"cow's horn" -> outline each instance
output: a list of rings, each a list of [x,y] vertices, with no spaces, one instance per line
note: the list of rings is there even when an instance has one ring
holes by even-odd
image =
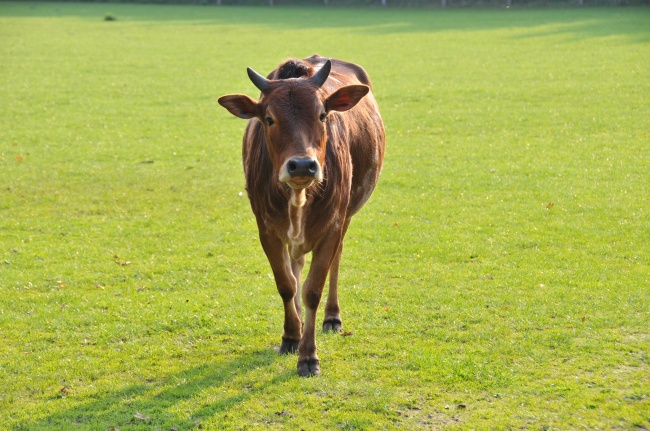
[[[327,60],[320,70],[311,78],[314,83],[319,87],[320,87],[324,84],[328,77],[331,69],[331,60]]]
[[[252,68],[248,67],[247,70],[248,75],[253,84],[261,91],[265,91],[268,86],[268,80],[264,77],[253,70]]]

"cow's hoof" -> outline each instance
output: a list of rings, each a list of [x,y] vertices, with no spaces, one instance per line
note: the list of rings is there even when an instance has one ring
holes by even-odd
[[[296,341],[283,339],[279,350],[279,354],[283,355],[287,354],[291,354],[297,352],[298,350],[299,341]]]
[[[342,330],[342,323],[340,319],[336,318],[326,318],[323,323],[323,331],[326,332],[338,332]]]
[[[320,373],[320,361],[317,359],[305,359],[307,360],[302,360],[298,362],[298,374],[302,377],[307,377],[318,376]]]

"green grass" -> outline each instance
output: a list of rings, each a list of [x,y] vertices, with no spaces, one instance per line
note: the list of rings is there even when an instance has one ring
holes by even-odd
[[[354,430],[427,429],[644,429],[650,427],[650,74],[650,9],[638,8],[530,10],[461,10],[190,7],[0,2],[0,430],[331,429]],[[281,333],[282,310],[244,193],[239,144],[245,123],[218,107],[216,97],[228,93],[257,94],[245,74],[246,65],[266,73],[287,56],[305,57],[315,52],[358,62],[370,72],[387,128],[388,144],[385,167],[379,187],[348,233],[341,274],[343,326],[352,336],[317,334],[324,375],[306,380],[295,375],[296,356],[276,356]]]

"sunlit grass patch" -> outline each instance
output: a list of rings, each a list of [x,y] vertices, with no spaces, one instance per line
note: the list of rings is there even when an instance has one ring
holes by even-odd
[[[630,429],[650,426],[648,263],[649,107],[650,36],[645,8],[534,10],[452,10],[196,7],[2,2],[0,8],[0,329],[3,339],[0,349],[0,418],[7,429],[328,429]],[[287,56],[308,56],[315,52],[360,63],[369,71],[388,132],[386,165],[375,195],[349,228],[341,271],[342,335],[317,334],[324,375],[302,380],[295,375],[295,356],[277,357],[283,311],[243,188],[240,147],[244,124],[218,108],[216,97],[228,93],[257,94],[245,74],[246,65],[267,72]]]

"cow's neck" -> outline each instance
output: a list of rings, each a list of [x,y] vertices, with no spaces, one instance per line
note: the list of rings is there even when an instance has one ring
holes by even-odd
[[[305,189],[291,190],[291,196],[288,208],[289,216],[289,225],[288,236],[290,241],[294,244],[302,244],[304,241],[304,231],[303,226],[304,222],[303,218],[306,200],[306,193]]]

